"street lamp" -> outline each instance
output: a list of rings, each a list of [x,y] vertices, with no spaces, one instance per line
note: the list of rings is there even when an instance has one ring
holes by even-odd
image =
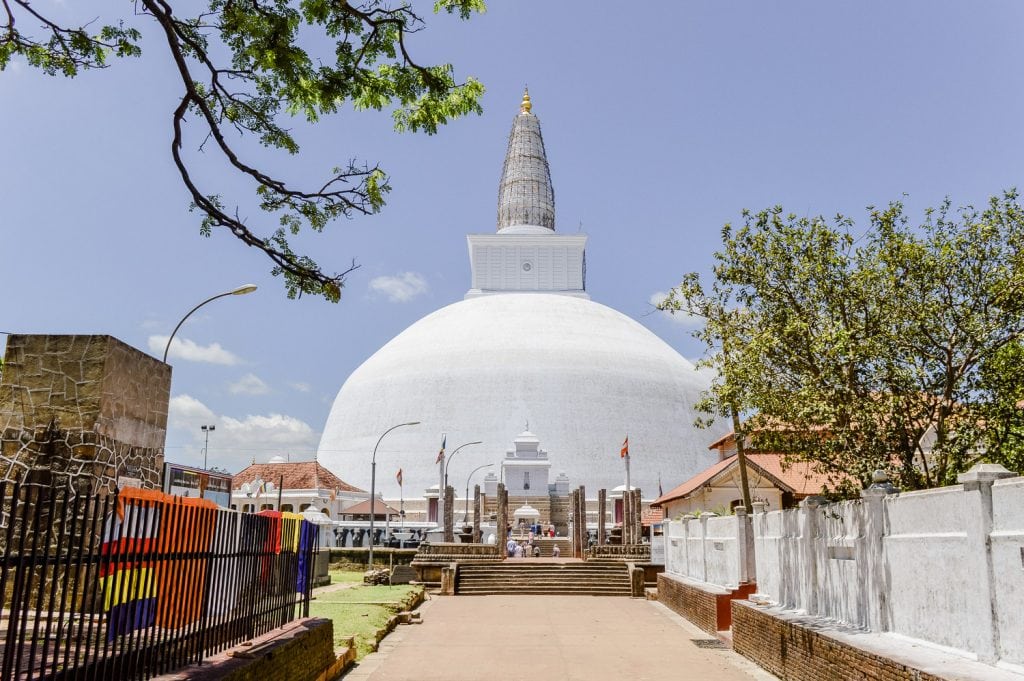
[[[215,430],[215,425],[202,425],[201,428],[205,435],[205,444],[203,450],[204,458],[204,462],[203,469],[208,470],[207,463],[209,434]]]
[[[197,310],[203,306],[217,299],[232,295],[244,295],[257,290],[257,286],[253,284],[245,284],[230,291],[213,296],[200,303],[190,310],[178,323],[168,339],[163,356],[163,362],[166,363],[169,350],[172,341],[177,332],[185,321]]]
[[[376,465],[375,458],[378,446],[387,434],[396,429],[405,426],[410,426],[419,425],[420,421],[414,421],[395,425],[385,431],[378,440],[374,448],[371,463],[371,479],[370,502],[369,555],[368,562],[368,569],[373,569],[374,522],[375,516],[374,508],[375,506],[375,473]]]
[[[444,476],[444,484],[445,490],[442,490],[442,496],[445,492],[448,485],[448,468],[455,455],[460,450],[465,447],[473,445],[482,444],[482,441],[475,441],[460,445],[454,450],[445,463]]]
[[[469,498],[468,500],[469,486],[470,482],[473,475],[480,470],[495,465],[492,463],[488,463],[477,467],[470,473],[467,479],[466,486],[465,506],[464,515],[464,522],[468,523],[468,516]]]

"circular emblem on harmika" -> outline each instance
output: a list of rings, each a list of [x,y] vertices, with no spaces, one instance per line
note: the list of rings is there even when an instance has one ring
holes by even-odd
[[[528,261],[526,261],[522,263],[522,270],[525,272],[530,272],[532,269],[532,263]]]

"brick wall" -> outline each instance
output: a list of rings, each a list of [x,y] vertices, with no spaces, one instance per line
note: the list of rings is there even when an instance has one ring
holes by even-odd
[[[702,629],[711,633],[721,630],[728,629],[729,625],[719,626],[719,600],[724,598],[727,604],[730,595],[701,589],[663,572],[657,578],[658,600]]]
[[[294,622],[255,640],[249,649],[237,649],[246,656],[221,654],[205,661],[202,665],[189,667],[155,679],[159,681],[315,681],[334,678],[340,673],[339,660],[334,653],[333,638],[333,624],[330,619],[308,618]]]
[[[749,602],[736,600],[731,603],[733,624],[732,631],[734,650],[786,681],[820,681],[824,679],[871,679],[881,681],[911,680],[916,681],[944,681],[938,677],[888,658],[857,648],[799,623],[773,616]]]

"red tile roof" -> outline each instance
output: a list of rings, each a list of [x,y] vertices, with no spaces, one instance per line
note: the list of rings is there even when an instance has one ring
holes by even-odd
[[[345,482],[315,461],[252,464],[232,477],[232,489],[239,489],[241,484],[251,482],[258,477],[267,482],[271,482],[276,486],[283,483],[283,489],[327,489],[350,492],[361,492],[365,491]]]
[[[370,515],[370,500],[367,500],[345,509],[340,512],[345,515]],[[379,498],[374,500],[373,512],[375,516],[382,516],[386,513],[392,515],[398,515],[399,511],[382,502]]]
[[[796,462],[783,467],[783,455],[770,453],[752,453],[746,455],[748,465],[783,491],[792,493],[798,496],[805,496],[823,493],[827,482],[827,477],[813,471],[813,465],[807,462]],[[717,478],[731,473],[737,465],[737,456],[733,455],[717,463],[651,502],[652,507],[689,496],[706,484],[710,483]]]

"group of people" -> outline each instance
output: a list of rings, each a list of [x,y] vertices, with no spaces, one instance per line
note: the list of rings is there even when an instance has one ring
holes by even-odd
[[[547,532],[536,527],[530,530],[527,540],[518,540],[511,536],[511,532],[509,532],[509,537],[506,545],[507,557],[513,558],[532,557],[538,558],[542,555],[540,545],[537,539],[538,533],[552,537],[556,536],[552,525]],[[560,557],[560,549],[557,544],[553,544],[552,551],[553,557]]]
[[[541,551],[539,544],[534,543],[532,539],[527,541],[518,541],[511,537],[506,545],[508,557],[522,558],[531,556],[536,557],[540,557]]]

